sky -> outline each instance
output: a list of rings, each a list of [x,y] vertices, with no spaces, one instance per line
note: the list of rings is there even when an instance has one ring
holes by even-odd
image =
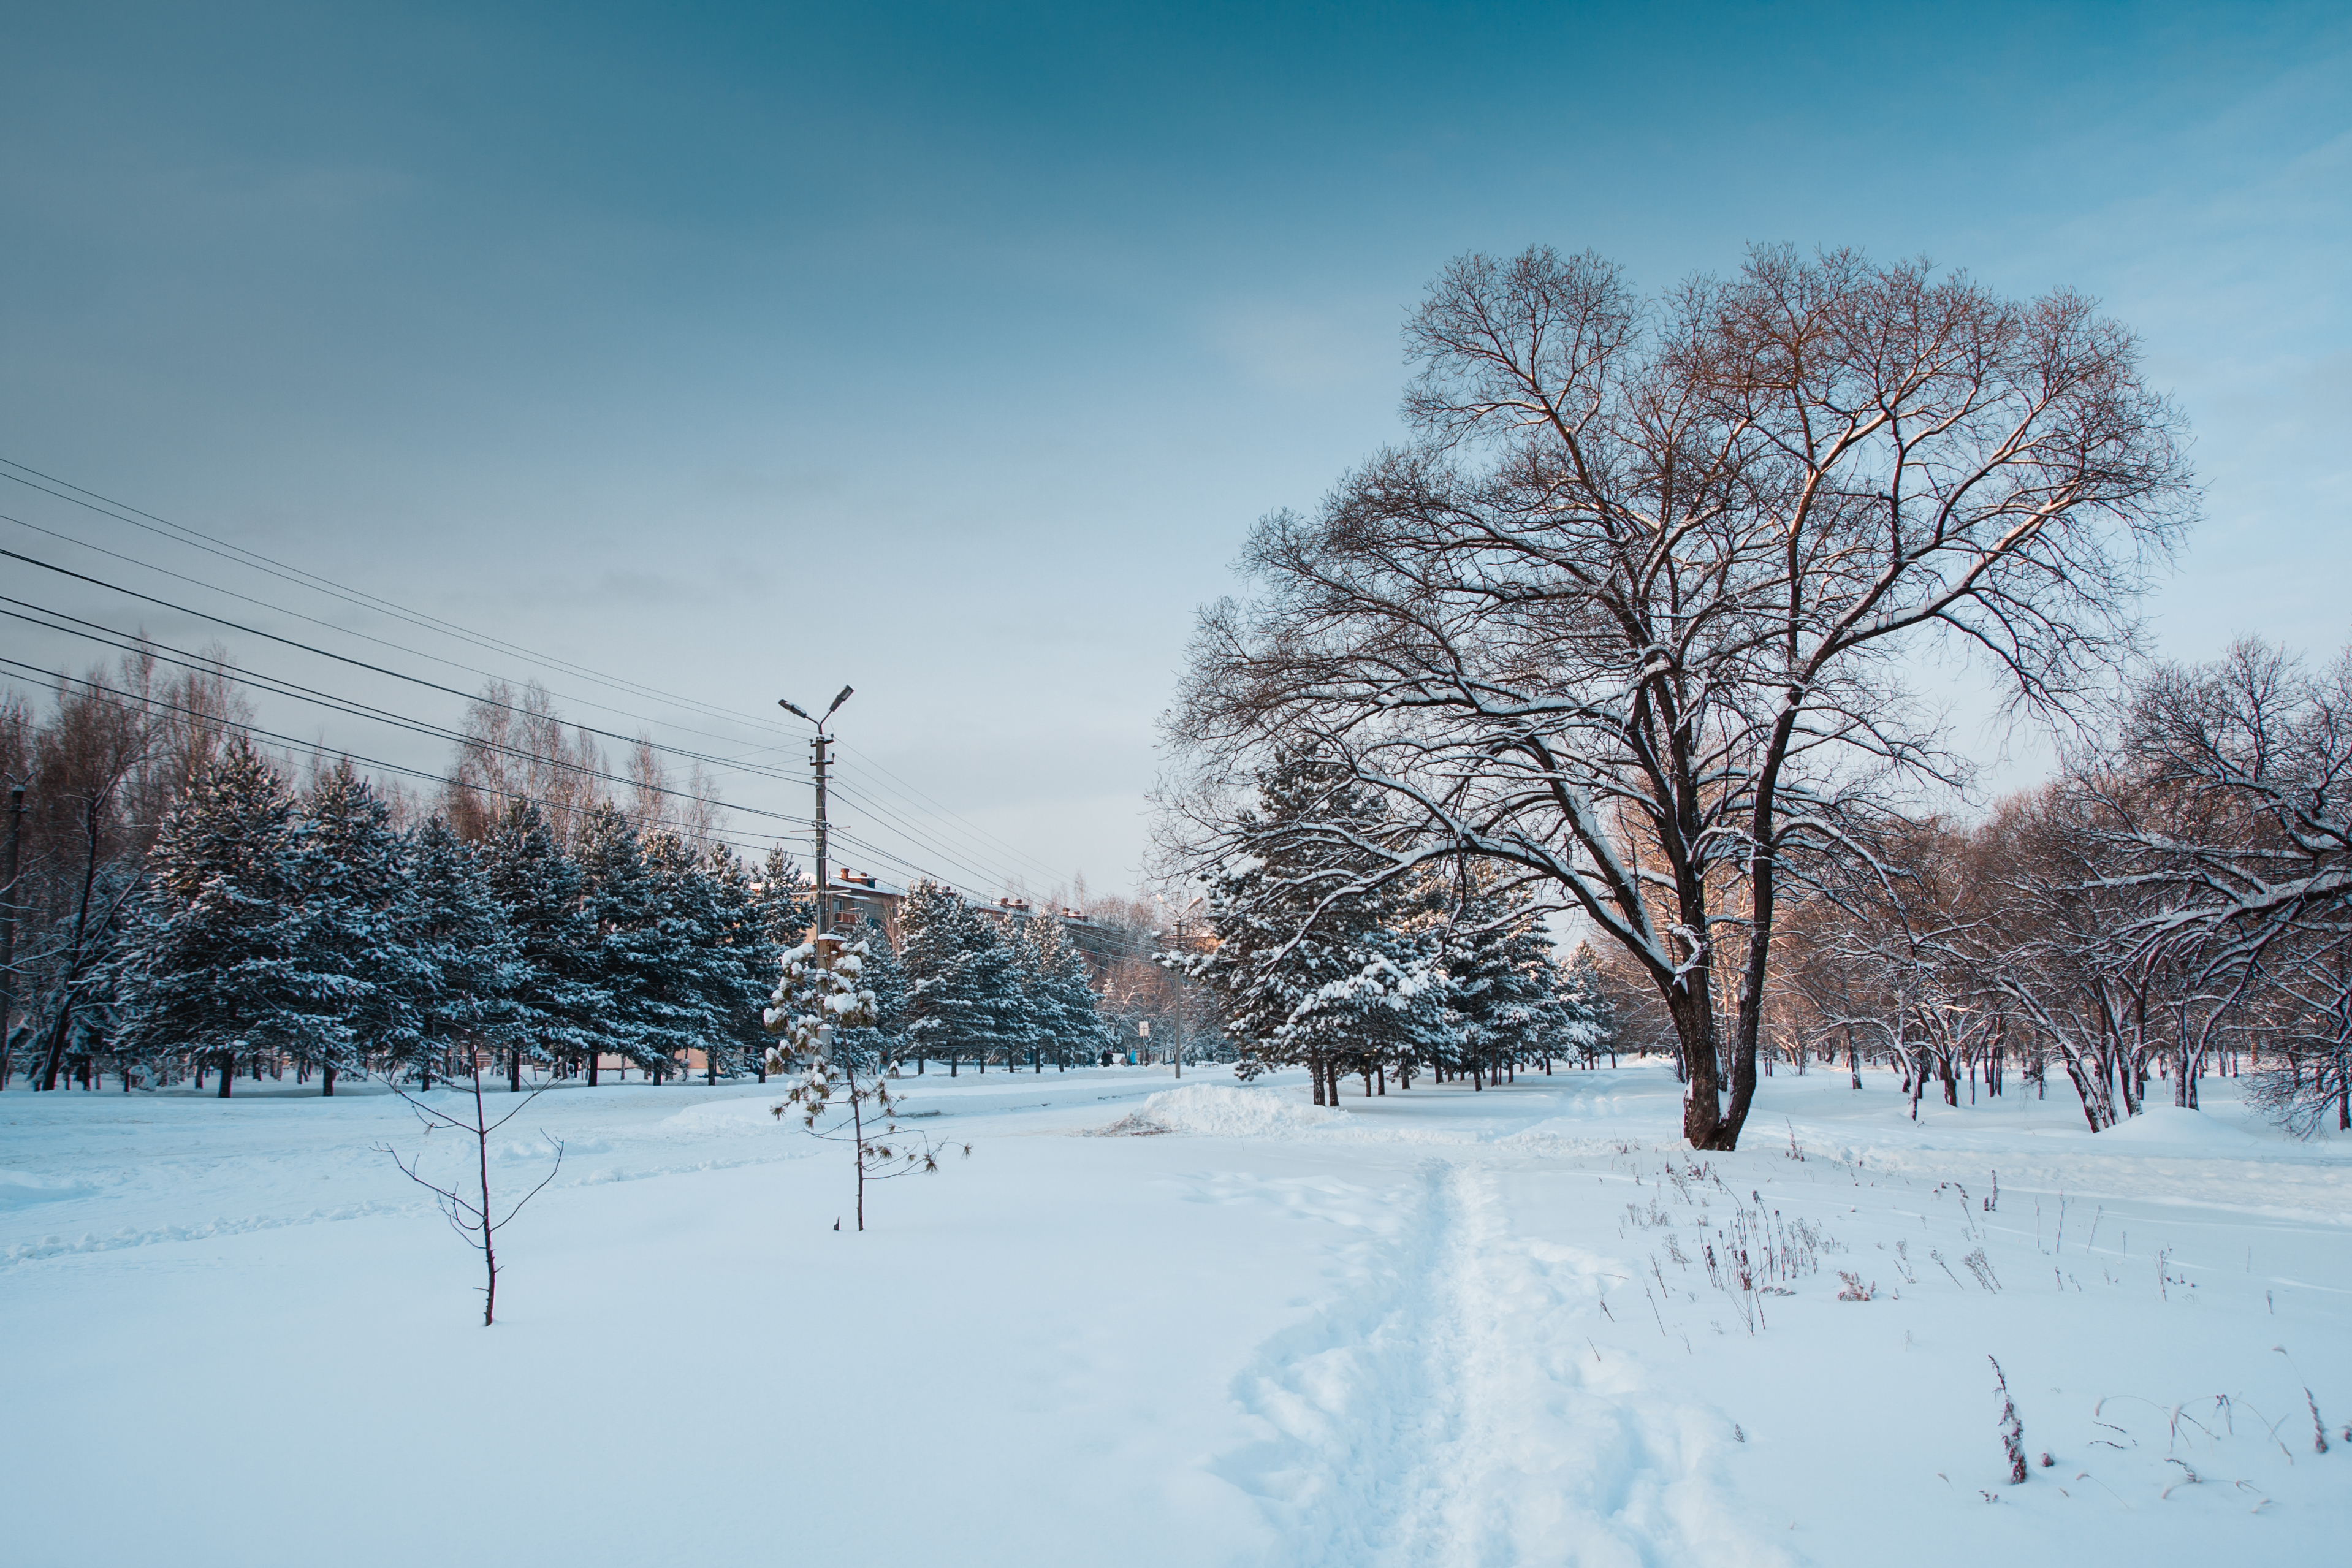
[[[218,640],[242,667],[446,727],[486,676],[544,679],[571,716],[760,769],[719,774],[745,847],[802,831],[804,742],[775,699],[821,705],[845,682],[842,863],[993,892],[1133,887],[1145,868],[1156,736],[1198,605],[1240,587],[1228,568],[1256,517],[1315,503],[1349,467],[1401,437],[1402,319],[1448,258],[1547,244],[1613,257],[1647,287],[1737,268],[1747,245],[1784,242],[1930,258],[2018,296],[2074,286],[2139,333],[2149,376],[2189,417],[2206,519],[2147,606],[2155,651],[2199,659],[2252,632],[2325,654],[2350,639],[2352,13],[2340,5],[1026,6],[139,5],[0,8],[0,458],[220,542],[194,546],[13,479],[0,481],[0,546],[100,579],[92,584],[0,557],[0,594],[187,648]],[[258,705],[276,732],[434,773],[448,757],[437,738],[272,696]],[[1991,730],[1966,670],[1946,676],[1989,789],[2027,781],[2047,755],[2034,737]],[[0,623],[0,676],[86,666],[107,650],[17,621]],[[304,573],[468,631],[475,641],[320,593]],[[267,641],[289,637],[450,688],[436,691]]]

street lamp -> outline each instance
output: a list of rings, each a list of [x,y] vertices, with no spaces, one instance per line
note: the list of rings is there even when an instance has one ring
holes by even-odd
[[[815,845],[816,934],[822,936],[831,931],[830,903],[828,896],[826,788],[829,737],[824,727],[827,721],[853,694],[854,688],[845,684],[821,717],[814,717],[788,700],[778,699],[780,707],[813,724],[817,731],[812,742],[814,757],[815,817]]]

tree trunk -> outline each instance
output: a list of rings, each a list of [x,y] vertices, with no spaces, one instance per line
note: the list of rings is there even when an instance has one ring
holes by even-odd
[[[321,1064],[322,1097],[333,1097],[337,1069],[331,1063]]]
[[[1678,1054],[1685,1088],[1685,1138],[1694,1150],[1728,1149],[1736,1142],[1737,1127],[1727,1127],[1721,1098],[1721,1072],[1717,1023],[1709,993],[1710,969],[1703,961],[1687,972],[1667,996],[1669,1011],[1676,1026]]]
[[[224,1052],[220,1063],[220,1080],[217,1094],[217,1098],[231,1098],[231,1091],[236,1074],[234,1056]]]

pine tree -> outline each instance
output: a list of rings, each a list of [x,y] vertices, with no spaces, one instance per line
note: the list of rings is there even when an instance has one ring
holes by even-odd
[[[868,950],[865,941],[825,939],[802,943],[782,954],[780,981],[762,1016],[765,1027],[788,1040],[791,1057],[802,1063],[803,1079],[773,1110],[780,1120],[789,1105],[798,1106],[807,1131],[852,1146],[856,1178],[856,1229],[865,1230],[865,1192],[869,1182],[918,1172],[936,1172],[941,1149],[920,1133],[902,1133],[894,1124],[896,1101],[887,1085],[882,1061],[856,1042],[876,1033],[880,1002],[867,982]]]
[[[321,1073],[323,1095],[332,1096],[339,1073],[365,1069],[371,1052],[395,1062],[414,1059],[419,1041],[419,1009],[438,985],[430,956],[415,944],[405,928],[409,899],[408,847],[371,784],[344,758],[320,774],[292,818],[289,874],[297,905],[297,963],[320,987],[310,1007],[292,1016],[302,1024],[292,1056]]]
[[[467,845],[437,814],[417,829],[412,844],[406,923],[408,938],[435,983],[417,1003],[412,1069],[421,1077],[457,1049],[485,1049],[505,1066],[511,1091],[520,1092],[523,1063],[551,1064],[552,1059],[539,1013],[526,995],[532,973],[487,870],[491,850]]]
[[[1591,1067],[1603,1049],[1610,1053],[1613,1068],[1618,1047],[1616,1016],[1597,957],[1589,942],[1580,942],[1569,963],[1559,972],[1559,999],[1567,1018],[1567,1046]]]
[[[1029,1020],[1042,1051],[1066,1071],[1073,1058],[1088,1062],[1108,1038],[1097,1012],[1091,977],[1083,956],[1069,941],[1058,920],[1039,916],[1025,923],[1019,944],[1024,984],[1027,993]]]
[[[700,867],[717,921],[714,958],[708,984],[713,1034],[706,1052],[706,1079],[713,1082],[721,1068],[730,1074],[750,1068],[765,1082],[764,1055],[767,1039],[759,1016],[774,978],[782,945],[770,936],[767,913],[740,859],[728,847],[717,846],[707,851]]]
[[[597,1026],[604,1048],[618,1054],[650,1075],[665,1075],[677,1065],[675,1054],[692,1039],[691,1020],[679,1006],[669,982],[668,967],[678,957],[675,933],[662,929],[665,892],[628,816],[609,802],[599,802],[583,816],[576,837],[576,853],[584,879],[583,908],[594,929],[593,973],[608,1001]]]
[[[781,846],[771,846],[758,877],[751,881],[751,889],[766,938],[780,952],[803,942],[814,924],[815,911],[813,886]]]
[[[479,851],[486,881],[503,915],[522,967],[512,999],[515,1026],[538,1059],[582,1066],[592,1086],[596,1083],[601,1025],[612,1009],[611,996],[599,979],[597,931],[586,909],[586,879],[579,865],[563,851],[537,805],[518,800],[505,812]]]
[[[946,1056],[953,1077],[963,1056],[976,1057],[984,1073],[987,1054],[999,1047],[1007,1019],[1008,995],[1016,981],[996,932],[959,895],[929,881],[917,883],[901,907],[899,917],[903,939],[898,956],[907,982],[906,1034],[912,1047],[927,1056]]]
[[[732,1076],[742,968],[731,941],[733,927],[720,884],[709,874],[709,860],[677,834],[656,831],[644,840],[645,864],[652,883],[652,917],[638,940],[657,973],[648,1025],[665,1067],[674,1058],[683,1067],[692,1051],[704,1054],[706,1078],[712,1082],[722,1067]]]
[[[151,889],[141,903],[130,962],[122,1029],[125,1051],[152,1060],[173,1056],[220,1070],[219,1096],[227,1098],[238,1068],[278,1054],[297,1054],[327,1032],[345,1026],[336,1010],[344,991],[341,977],[307,968],[299,887],[294,874],[294,797],[285,778],[240,735],[192,784],[164,818],[150,858]]]
[[[1393,900],[1340,892],[1377,866],[1377,854],[1363,846],[1379,832],[1385,813],[1378,796],[1349,781],[1344,771],[1311,752],[1285,752],[1258,774],[1259,805],[1238,819],[1244,856],[1211,872],[1208,880],[1209,918],[1219,940],[1213,952],[1176,960],[1217,992],[1244,1079],[1282,1065],[1307,1064],[1314,1074],[1316,1104],[1325,1104],[1349,1056],[1370,1060],[1374,1034],[1392,1021],[1373,1010],[1393,1015],[1427,984],[1423,971],[1386,931]]]
[[[1536,915],[1514,910],[1506,900],[1476,886],[1483,879],[1474,872],[1469,879],[1475,889],[1453,912],[1443,931],[1442,951],[1446,977],[1444,1003],[1456,1026],[1461,1058],[1477,1085],[1526,1061],[1573,1049],[1572,1018],[1561,999],[1559,973]]]

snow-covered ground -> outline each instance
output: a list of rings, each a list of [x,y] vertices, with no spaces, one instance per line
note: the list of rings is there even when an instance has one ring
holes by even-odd
[[[13,1483],[6,1562],[47,1563],[2123,1563],[2338,1561],[2352,1521],[2352,1142],[2293,1143],[2240,1112],[2231,1083],[2207,1081],[2204,1113],[2164,1110],[2095,1140],[2061,1090],[1905,1117],[1889,1077],[1852,1092],[1842,1071],[1769,1079],[1742,1153],[1697,1161],[1675,1146],[1675,1085],[1658,1068],[1630,1067],[1475,1091],[1426,1086],[1318,1111],[1296,1079],[1253,1086],[1140,1069],[908,1079],[917,1124],[974,1152],[870,1194],[868,1233],[852,1231],[846,1158],[769,1114],[773,1089],[624,1086],[551,1091],[499,1142],[496,1179],[518,1191],[564,1139],[562,1173],[509,1233],[496,1329],[479,1327],[478,1263],[375,1146],[417,1147],[414,1119],[390,1096],[0,1095],[0,1469]],[[1710,1285],[1745,1215],[1790,1263],[1744,1290]],[[2026,1485],[2008,1486],[1990,1357],[1999,1359],[2035,1461]],[[2333,1451],[2316,1454],[2307,1384]],[[1843,1269],[1876,1296],[1839,1300]]]

